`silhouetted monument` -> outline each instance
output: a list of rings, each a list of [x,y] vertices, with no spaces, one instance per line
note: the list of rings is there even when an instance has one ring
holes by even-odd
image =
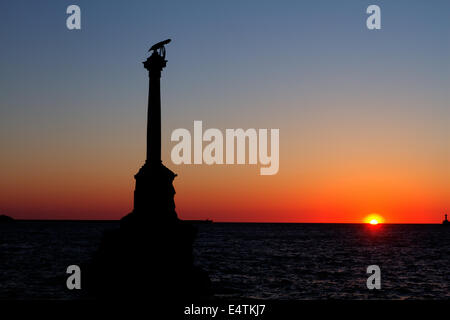
[[[210,294],[210,281],[208,275],[193,264],[192,248],[196,230],[192,225],[178,219],[175,209],[173,180],[177,175],[161,163],[161,108],[160,85],[161,71],[166,65],[164,44],[170,43],[170,39],[154,45],[149,51],[153,51],[150,56],[143,64],[149,75],[148,118],[147,131],[147,150],[146,161],[135,176],[136,184],[134,195],[134,210],[121,219],[120,229],[106,233],[98,251],[88,269],[87,284],[89,291],[97,297],[104,298],[149,299],[161,298],[176,299],[202,297]]]
[[[447,218],[447,214],[445,214],[445,218],[442,223],[444,225],[450,225],[450,223]]]
[[[151,48],[152,54],[143,64],[148,71],[149,77],[148,111],[147,132],[147,145],[146,162],[135,176],[136,182],[136,186],[134,194],[134,210],[130,215],[124,218],[124,222],[132,218],[137,215],[142,216],[142,219],[150,219],[154,222],[158,223],[162,220],[173,220],[177,219],[174,200],[175,191],[172,184],[176,174],[162,164],[161,157],[161,108],[160,85],[161,71],[166,65],[164,45],[170,42],[170,39],[156,44]]]

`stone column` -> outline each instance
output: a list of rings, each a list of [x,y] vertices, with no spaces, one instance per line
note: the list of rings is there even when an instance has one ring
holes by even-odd
[[[149,78],[148,109],[147,134],[147,147],[146,162],[150,164],[159,164],[161,161],[161,104],[160,85],[161,71],[166,65],[166,60],[154,50],[151,56],[143,63],[145,68],[148,70]]]

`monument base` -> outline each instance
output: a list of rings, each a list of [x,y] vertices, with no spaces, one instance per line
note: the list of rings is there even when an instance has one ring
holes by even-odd
[[[136,181],[135,198],[135,206],[133,212],[122,218],[120,228],[106,233],[89,269],[87,288],[95,297],[104,298],[139,299],[146,299],[150,297],[177,299],[201,297],[205,297],[211,294],[210,281],[207,273],[194,265],[192,253],[196,230],[193,225],[178,219],[175,209],[173,179],[177,176],[161,163],[157,164],[146,163],[135,176]]]

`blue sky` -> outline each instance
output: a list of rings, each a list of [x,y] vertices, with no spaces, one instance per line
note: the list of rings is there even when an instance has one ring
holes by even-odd
[[[61,166],[72,158],[92,164],[93,153],[97,159],[112,159],[118,163],[114,170],[126,167],[134,171],[145,155],[145,132],[147,89],[147,74],[141,63],[147,56],[147,50],[154,43],[171,37],[173,41],[167,47],[168,65],[162,77],[163,157],[168,162],[170,134],[176,128],[191,128],[194,120],[202,120],[207,127],[226,128],[281,128],[281,161],[301,152],[312,153],[316,147],[326,143],[322,132],[337,132],[335,144],[342,143],[346,152],[365,143],[353,140],[360,136],[380,139],[376,145],[380,154],[384,145],[396,140],[396,148],[409,140],[416,153],[440,154],[449,148],[450,28],[450,1],[364,1],[358,0],[324,1],[67,1],[1,1],[0,8],[0,88],[0,146],[4,153],[1,164],[9,173],[2,177],[5,185],[26,166],[32,166],[32,157],[53,158]],[[71,4],[80,5],[82,14],[82,30],[72,32],[66,28],[66,7]],[[371,3],[381,6],[382,30],[371,31],[366,28],[366,9]],[[63,150],[67,158],[61,158],[59,150]]]

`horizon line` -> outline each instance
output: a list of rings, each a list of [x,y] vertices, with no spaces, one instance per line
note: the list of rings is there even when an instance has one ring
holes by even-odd
[[[210,221],[213,223],[227,223],[258,224],[370,224],[365,222],[286,222],[280,221],[276,222],[270,221],[216,221],[209,219],[180,219],[180,221],[185,221],[195,223],[195,222]],[[20,219],[12,218],[15,220],[13,221],[32,222],[94,222],[120,222],[121,219]],[[419,224],[426,225],[424,224],[435,225],[441,225],[443,222],[438,222],[434,223],[428,222],[387,222],[383,223],[379,223],[379,225],[412,224],[418,225]]]

